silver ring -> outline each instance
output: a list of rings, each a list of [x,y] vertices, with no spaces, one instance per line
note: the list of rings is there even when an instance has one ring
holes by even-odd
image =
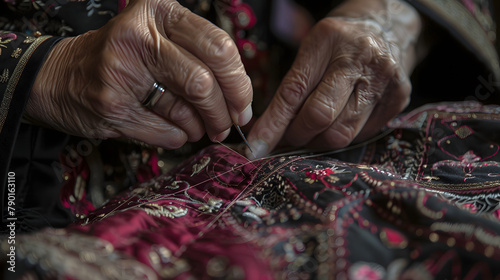
[[[142,105],[148,108],[148,109],[152,109],[156,104],[165,92],[166,90],[164,86],[161,83],[155,82],[152,90],[146,98],[142,101]]]

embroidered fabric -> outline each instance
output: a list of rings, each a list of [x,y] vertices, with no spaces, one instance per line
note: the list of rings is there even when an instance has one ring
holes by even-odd
[[[130,270],[146,279],[185,279],[192,277],[199,279],[435,279],[497,279],[500,275],[500,258],[499,149],[500,107],[467,102],[463,103],[429,105],[399,118],[390,124],[391,132],[372,143],[338,153],[283,155],[250,161],[228,147],[216,145],[204,149],[167,174],[137,185],[118,196],[65,230],[55,231],[50,229],[34,234],[20,237],[19,258],[27,260],[44,274],[71,279],[85,277],[70,267],[89,267],[93,273],[98,271],[112,280],[120,276],[105,271],[119,271],[125,262]],[[86,244],[79,258],[74,258],[76,244]],[[100,261],[116,253],[117,262]],[[359,162],[345,162],[338,158],[358,158]],[[47,257],[52,252],[59,257]]]
[[[500,243],[498,175],[498,107],[486,107],[472,102],[458,105],[432,105],[413,112],[391,123],[392,132],[373,143],[344,152],[319,155],[285,155],[250,161],[225,146],[212,146],[201,151],[167,174],[139,184],[113,198],[96,210],[87,202],[80,186],[88,171],[84,168],[72,171],[71,191],[78,191],[79,197],[64,189],[61,197],[66,206],[81,214],[79,222],[63,230],[48,229],[34,234],[18,235],[18,264],[25,267],[26,277],[115,279],[196,278],[260,279],[289,278],[379,279],[410,278],[422,279],[467,278],[495,279],[499,277]],[[36,31],[63,36],[81,33],[91,27],[78,25],[83,18],[102,25],[122,7],[124,1],[92,1],[83,2],[45,1],[10,1],[8,6],[23,14],[22,20],[11,20],[6,3],[0,3],[0,29],[32,34]],[[494,26],[488,20],[487,1],[448,1],[453,7],[466,7],[451,22],[452,27],[466,19],[480,29],[484,26],[487,42],[477,49],[487,63],[494,62],[488,48]],[[17,50],[18,45],[28,48],[27,35],[5,31],[0,36],[1,58],[14,62],[26,52]],[[238,35],[251,34],[251,16],[246,26],[232,17]],[[240,36],[240,50],[248,51],[249,58],[258,46]],[[437,13],[428,13],[432,18],[449,19],[439,13],[453,9],[436,9]],[[1,69],[0,83],[7,84],[8,73]],[[5,241],[2,245],[2,258],[10,249]],[[246,15],[252,15],[247,5],[241,5]],[[428,8],[433,1],[417,1]],[[50,49],[46,48],[34,57],[42,57]],[[40,15],[48,21],[37,22],[34,18]],[[464,32],[465,41],[475,41]],[[230,4],[242,4],[238,1],[224,1]],[[71,204],[72,197],[82,203]],[[258,61],[258,51],[251,62]],[[28,93],[28,87],[17,91]],[[23,81],[17,85],[29,85]]]

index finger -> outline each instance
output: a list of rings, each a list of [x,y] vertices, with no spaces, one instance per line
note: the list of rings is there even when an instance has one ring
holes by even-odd
[[[234,123],[238,125],[244,125],[248,123],[252,116],[251,104],[253,95],[251,83],[243,65],[237,48],[234,42],[227,33],[202,17],[198,16],[186,9],[175,12],[174,6],[179,4],[175,1],[164,1],[162,5],[166,5],[164,10],[168,12],[164,17],[163,26],[166,37],[174,42],[195,56],[210,68],[216,79],[224,96],[229,113]],[[218,111],[222,108],[214,108]]]
[[[294,119],[309,95],[318,84],[324,73],[326,71],[328,58],[324,58],[323,54],[328,52],[322,52],[314,48],[319,47],[314,44],[310,44],[306,41],[299,50],[297,57],[289,71],[284,78],[273,99],[265,111],[252,128],[248,136],[249,143],[256,157],[262,157],[269,153],[280,141],[292,120]]]

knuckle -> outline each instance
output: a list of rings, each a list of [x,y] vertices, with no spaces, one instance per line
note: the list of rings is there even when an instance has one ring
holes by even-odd
[[[242,72],[239,79],[235,79],[235,83],[239,84],[238,88],[240,89],[239,95],[242,100],[246,100],[250,102],[252,101],[253,93],[252,79],[245,73],[247,72]]]
[[[288,95],[279,95],[277,100],[277,105],[275,110],[270,110],[270,111],[274,118],[273,122],[285,119],[290,119],[295,117],[298,111],[298,109],[294,102],[290,100],[292,98]]]
[[[211,73],[207,70],[201,67],[193,71],[186,80],[186,86],[185,91],[188,99],[197,101],[202,100],[209,98],[210,94],[215,86],[215,82],[214,78]]]
[[[175,123],[177,123],[184,124],[189,122],[193,117],[191,113],[190,109],[186,104],[179,102],[176,103],[172,108],[169,113],[169,119]]]
[[[287,127],[289,122],[288,120],[292,119],[295,115],[295,112],[288,108],[278,104],[278,109],[272,109],[277,107],[271,107],[271,106],[265,111],[269,113],[269,117],[265,119],[267,124],[272,131],[277,131],[283,128],[283,127]]]
[[[360,36],[356,37],[353,43],[357,48],[358,56],[360,60],[366,63],[371,63],[375,62],[382,56],[381,49],[378,44],[377,40],[371,35],[367,36]]]
[[[355,86],[354,91],[356,99],[356,108],[359,109],[357,113],[362,113],[362,110],[375,104],[382,98],[383,94],[383,84],[380,84],[376,81],[371,83],[366,77],[362,77]]]
[[[263,127],[259,129],[257,133],[257,137],[258,139],[262,139],[265,141],[271,142],[274,138],[276,134],[275,131],[276,130],[269,127]]]
[[[353,140],[357,133],[355,127],[349,124],[345,123],[339,123],[335,130],[332,131],[327,139],[327,142],[330,147],[335,148],[342,148],[348,146]]]
[[[230,58],[234,57],[238,55],[238,51],[235,43],[229,35],[221,30],[216,29],[213,31],[217,33],[210,37],[214,39],[212,39],[208,48],[208,53],[215,59],[222,59],[226,60]]]
[[[357,45],[360,49],[366,49],[374,46],[374,40],[372,36],[366,36],[366,34],[359,34],[353,38],[353,43]]]
[[[318,33],[319,34],[329,34],[333,34],[339,32],[343,32],[347,31],[345,25],[343,24],[337,19],[333,17],[326,17],[318,22],[314,27],[314,28]]]
[[[382,50],[374,55],[375,59],[375,61],[379,66],[380,70],[384,71],[384,73],[390,74],[391,78],[395,73],[398,67],[398,63],[396,59],[390,50]]]
[[[280,129],[284,127],[287,127],[289,123],[288,119],[290,117],[283,113],[277,112],[271,122],[271,126],[275,129]]]
[[[303,123],[308,129],[315,130],[322,130],[329,127],[333,122],[335,118],[335,111],[333,107],[333,101],[329,98],[317,98],[307,106],[305,113],[306,117],[309,120]]]
[[[358,102],[357,107],[361,109],[358,113],[362,113],[362,110],[376,103],[381,99],[383,93],[377,92],[360,91],[358,95],[357,104]]]
[[[289,108],[293,108],[297,107],[301,104],[305,97],[308,92],[308,82],[310,75],[310,68],[306,68],[302,71],[291,70],[292,75],[287,75],[284,80],[281,86],[280,93],[283,103],[283,105]]]
[[[163,22],[166,26],[172,27],[177,25],[191,13],[189,10],[181,5],[176,1],[159,1],[159,7],[158,12],[162,12]],[[156,18],[161,18],[160,16]]]

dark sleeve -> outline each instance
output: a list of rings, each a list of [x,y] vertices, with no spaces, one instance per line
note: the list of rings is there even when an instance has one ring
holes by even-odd
[[[486,104],[500,104],[500,73],[498,53],[495,47],[496,35],[496,27],[495,14],[493,10],[493,1],[485,0],[448,0],[444,1],[432,0],[405,0],[419,11],[423,18],[425,27],[422,36],[427,43],[431,46],[427,55],[416,67],[412,75],[412,99],[410,109],[432,102],[473,100]]]
[[[441,1],[435,0],[407,0],[407,2],[415,7],[422,14],[426,16],[435,24],[441,27],[478,59],[482,63],[485,65],[494,77],[496,81],[500,81],[500,71],[498,54],[495,47],[496,33],[496,25],[493,7],[493,1],[489,0],[466,0],[468,1],[454,0]]]
[[[51,48],[62,38],[81,34],[101,27],[115,15],[125,2],[121,0],[88,0],[78,1],[56,0],[0,0],[0,100],[0,152],[2,156],[0,160],[1,211],[3,221],[10,216],[5,209],[9,193],[7,188],[8,172],[17,173],[15,199],[17,216],[21,218],[18,227],[30,229],[46,226],[59,226],[67,223],[68,215],[63,211],[59,201],[61,178],[52,168],[52,163],[57,163],[59,154],[66,145],[68,136],[54,131],[21,123],[23,112],[38,71]],[[0,227],[1,233],[4,227]]]
[[[0,150],[2,154],[0,158],[0,181],[2,185],[7,185],[7,175],[9,171],[9,165],[25,106],[38,71],[46,56],[54,44],[58,42],[61,37],[41,36],[37,38],[25,35],[25,34],[0,31],[0,97],[1,101],[0,106]]]

